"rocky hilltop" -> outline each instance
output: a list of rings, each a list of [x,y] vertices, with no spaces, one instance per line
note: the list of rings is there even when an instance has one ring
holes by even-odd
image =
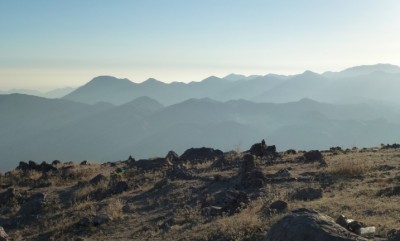
[[[335,147],[322,151],[317,150],[309,151],[289,150],[278,153],[276,147],[262,140],[245,151],[236,150],[228,152],[206,147],[189,149],[179,156],[172,150],[163,157],[137,160],[130,155],[126,160],[101,164],[89,161],[78,163],[54,161],[50,163],[20,162],[16,168],[0,175],[0,240],[194,240],[198,241],[215,240],[263,240],[267,241],[284,240],[288,241],[313,240],[400,240],[399,220],[400,214],[400,144],[384,145],[378,148],[346,149]]]

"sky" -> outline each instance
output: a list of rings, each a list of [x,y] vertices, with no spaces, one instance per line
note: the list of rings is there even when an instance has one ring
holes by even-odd
[[[198,81],[212,75],[222,77],[230,73],[235,73],[248,75],[273,73],[282,74],[295,74],[309,70],[321,73],[328,70],[337,71],[357,65],[383,63],[400,64],[400,1],[396,0],[239,0],[203,0],[199,1],[181,0],[70,0],[66,1],[56,0],[2,0],[0,4],[0,91],[15,88],[46,90],[68,86],[79,86],[100,75],[109,75],[141,82],[151,77],[165,82],[180,81],[185,82]]]

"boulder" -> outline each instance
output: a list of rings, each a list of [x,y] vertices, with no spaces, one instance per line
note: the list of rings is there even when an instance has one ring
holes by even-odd
[[[280,200],[277,200],[270,204],[266,203],[263,206],[259,215],[264,219],[268,219],[273,215],[278,213],[282,213],[287,211],[288,209],[288,203],[284,201]]]
[[[168,162],[165,158],[155,158],[151,159],[142,159],[137,161],[133,163],[133,166],[142,171],[150,171],[154,172],[155,171],[159,171],[167,169],[171,166],[172,166],[172,163]]]
[[[180,160],[182,161],[186,161],[194,163],[199,162],[212,161],[219,158],[223,157],[223,153],[221,150],[210,148],[203,147],[201,148],[191,148],[187,150],[180,156]]]
[[[297,154],[297,151],[293,149],[288,149],[290,150],[285,151],[285,154],[289,155],[293,155]]]
[[[308,201],[315,200],[321,198],[323,193],[322,189],[309,188],[306,188],[298,190],[291,195],[291,198],[297,200]]]
[[[39,166],[36,162],[32,161],[29,161],[28,163],[21,161],[17,167],[16,169],[24,172],[33,170],[46,173],[46,172],[58,170],[51,164],[49,164],[45,162],[42,162]]]
[[[397,229],[393,229],[389,231],[387,236],[388,240],[389,241],[400,241],[400,229],[396,230]]]
[[[55,171],[58,169],[51,164],[45,163],[47,162],[42,162],[41,164],[37,166],[37,170],[42,172],[45,173],[49,172],[50,171]]]
[[[243,157],[243,161],[241,167],[239,171],[240,183],[244,188],[259,188],[263,187],[266,181],[266,178],[260,169],[256,167],[256,164],[254,159],[252,155],[247,154]]]
[[[278,154],[276,151],[276,147],[275,145],[269,146],[266,145],[265,140],[262,140],[261,143],[257,143],[252,145],[250,149],[250,154],[259,157],[268,157],[273,158],[278,156]]]
[[[56,166],[60,165],[61,163],[62,162],[58,160],[54,160],[51,164],[51,165]]]
[[[171,150],[171,152],[170,150],[166,156],[165,155],[165,160],[170,163],[172,164],[176,164],[180,162],[180,159],[178,154]]]
[[[270,204],[269,209],[273,211],[278,212],[278,213],[286,211],[288,208],[288,203],[284,201],[280,200],[278,200]]]
[[[268,232],[264,241],[336,241],[366,241],[368,240],[351,232],[339,225],[330,217],[311,209],[305,209],[304,208],[295,210],[291,213],[285,216],[273,225]]]
[[[301,158],[300,159],[301,161],[305,163],[320,162],[324,162],[324,160],[323,156],[321,152],[317,150],[310,150],[312,151],[305,152]]]
[[[5,232],[4,228],[0,226],[0,241],[10,241],[10,239],[6,232]]]
[[[89,164],[87,160],[85,160],[81,162],[80,165],[88,165]]]
[[[336,221],[336,223],[350,231],[359,235],[367,237],[373,237],[375,233],[376,230],[375,227],[371,226],[369,227],[363,223],[355,220],[346,218],[344,215],[340,215]]]

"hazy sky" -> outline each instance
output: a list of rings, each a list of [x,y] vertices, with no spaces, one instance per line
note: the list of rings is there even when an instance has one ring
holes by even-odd
[[[0,4],[0,89],[19,88],[48,89],[65,86],[78,86],[99,75],[111,75],[139,82],[151,77],[164,81],[198,81],[210,75],[223,76],[230,73],[253,74],[281,73],[290,74],[302,72],[307,69],[317,72],[329,70],[338,70],[356,65],[382,63],[400,64],[400,1],[396,0],[229,0],[118,0],[114,1],[104,0],[2,0]]]

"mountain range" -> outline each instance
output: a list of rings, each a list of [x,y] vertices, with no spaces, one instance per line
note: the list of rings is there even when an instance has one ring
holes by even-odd
[[[78,161],[85,160],[110,161],[126,159],[130,155],[139,158],[163,156],[170,150],[180,153],[191,147],[211,146],[227,151],[239,146],[244,150],[249,148],[251,144],[265,138],[268,144],[276,144],[279,150],[290,149],[324,149],[333,146],[351,147],[356,146],[374,146],[384,143],[398,142],[400,138],[400,110],[397,92],[400,86],[400,68],[392,65],[376,65],[355,67],[339,72],[329,72],[318,74],[308,71],[298,75],[284,76],[271,74],[263,76],[245,76],[233,74],[220,78],[212,76],[200,82],[166,84],[153,78],[138,84],[125,79],[119,79],[109,76],[97,77],[63,97],[54,99],[22,94],[0,94],[0,171],[10,170],[20,161],[51,161],[57,159],[64,161]]]
[[[94,104],[98,102],[107,102],[118,105],[125,103],[142,96],[147,96],[157,100],[164,105],[176,104],[191,98],[209,98],[220,101],[225,101],[237,99],[243,99],[256,102],[264,102],[281,103],[297,101],[303,98],[310,98],[316,101],[334,103],[361,103],[367,101],[373,101],[400,104],[397,92],[400,87],[400,67],[387,64],[354,67],[338,72],[327,72],[320,74],[309,71],[297,75],[289,76],[270,74],[263,76],[254,75],[249,77],[232,74],[222,78],[211,76],[199,82],[182,83],[178,82],[166,83],[151,78],[141,83],[135,83],[125,79],[120,79],[110,76],[100,76],[93,79],[86,84],[66,95],[63,99],[90,104]]]

